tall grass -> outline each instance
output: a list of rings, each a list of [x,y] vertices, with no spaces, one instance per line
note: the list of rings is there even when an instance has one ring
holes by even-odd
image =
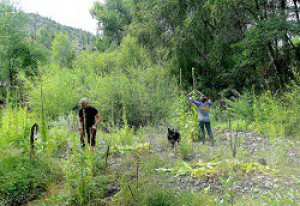
[[[9,145],[15,145],[19,147],[17,148],[24,149],[28,147],[29,147],[29,141],[30,129],[34,121],[31,117],[31,114],[29,114],[27,108],[16,107],[14,108],[9,105],[7,105],[6,110],[5,108],[2,112],[1,120],[0,135],[0,147],[3,147]]]
[[[235,102],[229,102],[229,107],[228,111],[229,117],[232,121],[232,125],[234,129],[240,128],[241,129],[251,129],[256,131],[269,137],[295,137],[300,135],[299,128],[298,124],[295,122],[299,122],[299,90],[300,92],[299,86],[295,86],[291,90],[280,95],[275,95],[268,91],[260,96],[255,96],[248,93],[243,95],[242,97]]]

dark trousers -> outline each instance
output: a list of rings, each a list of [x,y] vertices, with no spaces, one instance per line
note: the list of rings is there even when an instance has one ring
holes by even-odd
[[[96,130],[92,130],[91,126],[88,131],[87,129],[85,132],[86,132],[85,135],[86,136],[88,137],[88,144],[91,146],[95,146]],[[85,143],[82,137],[81,139],[81,143],[84,148],[85,145]]]
[[[211,128],[211,123],[209,122],[205,122],[201,121],[199,122],[200,130],[201,139],[204,143],[205,139],[205,132],[204,127],[205,127],[210,139],[211,142],[213,140],[213,136]]]

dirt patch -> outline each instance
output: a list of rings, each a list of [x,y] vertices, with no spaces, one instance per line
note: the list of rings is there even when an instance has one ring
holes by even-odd
[[[233,195],[245,197],[257,194],[268,194],[272,191],[277,190],[283,190],[288,188],[297,190],[296,180],[298,176],[283,176],[284,171],[277,171],[276,167],[280,167],[281,164],[272,160],[276,155],[274,150],[280,147],[281,154],[277,154],[279,159],[286,158],[293,162],[295,168],[299,162],[299,151],[298,147],[288,145],[299,145],[299,142],[295,142],[291,140],[285,140],[286,144],[275,143],[270,142],[268,138],[253,132],[241,132],[218,130],[215,133],[216,143],[214,147],[202,144],[201,142],[192,142],[193,153],[187,158],[182,158],[178,147],[174,149],[168,145],[165,135],[158,136],[154,135],[151,136],[151,153],[147,151],[140,155],[140,159],[158,159],[164,163],[161,165],[157,164],[155,169],[161,168],[170,169],[175,168],[179,161],[192,165],[200,160],[203,162],[209,162],[213,160],[216,162],[220,162],[231,157],[232,159],[232,150],[231,145],[234,140],[236,143],[236,162],[244,161],[255,166],[265,164],[264,167],[269,168],[269,171],[265,173],[259,170],[250,172],[240,171],[233,168],[229,173],[220,174],[198,178],[193,177],[188,173],[184,175],[179,175],[172,172],[166,172],[160,175],[163,180],[157,184],[162,186],[167,185],[170,187],[175,188],[182,192],[186,190],[197,192],[205,192],[210,191],[222,198],[222,195],[230,190]],[[110,171],[121,170],[126,172],[120,172],[129,176],[132,181],[137,177],[131,174],[134,173],[135,164],[133,160],[125,161],[120,156],[116,157],[110,157]],[[144,171],[141,165],[139,173],[141,176],[149,176],[149,171]]]

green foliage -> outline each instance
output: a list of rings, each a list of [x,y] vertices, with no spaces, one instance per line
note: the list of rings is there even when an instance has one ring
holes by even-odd
[[[183,92],[182,92],[178,95],[176,95],[177,91],[176,90],[174,91],[175,95],[173,102],[169,111],[169,116],[168,120],[173,127],[176,128],[181,131],[182,137],[182,139],[195,141],[199,140],[198,135],[199,129],[198,122],[197,118],[198,114],[197,108],[193,106],[192,105],[187,98],[185,93]]]
[[[43,62],[45,59],[45,54],[42,48],[33,42],[29,40],[29,36],[27,32],[24,32],[24,26],[27,20],[23,13],[17,10],[9,3],[1,2],[0,5],[0,19],[1,23],[0,28],[0,51],[1,49],[0,58],[1,59],[0,64],[1,69],[0,72],[0,81],[5,82],[9,91],[11,100],[13,96],[15,98],[14,102],[20,101],[25,97],[15,97],[14,93],[18,90],[22,89],[22,85],[18,78],[18,74],[22,72],[26,75],[27,78],[37,75],[38,62]]]
[[[213,196],[210,196],[210,197],[203,193],[192,192],[190,191],[185,190],[179,194],[179,205],[184,205],[191,206],[198,205],[202,205],[206,204],[213,205]]]
[[[34,118],[30,117],[33,116],[28,113],[27,108],[13,108],[9,105],[7,105],[6,109],[2,111],[3,115],[1,116],[0,122],[1,120],[0,129],[0,148],[5,145],[7,146],[8,145],[17,146],[24,149],[29,148],[29,141],[30,129],[31,127],[34,123]]]
[[[271,92],[269,91],[260,96],[251,96],[247,93],[235,102],[229,102],[229,107],[228,111],[231,119],[231,125],[233,129],[237,130],[241,130],[252,129],[264,134],[268,137],[295,137],[299,134],[298,131],[299,131],[296,123],[299,119],[297,114],[299,102],[299,87],[295,83],[290,92],[286,92],[281,96],[273,96]]]
[[[52,171],[49,164],[40,158],[36,158],[32,159],[27,156],[25,156],[18,154],[11,154],[6,151],[5,157],[0,158],[0,199],[2,204],[13,205],[25,204],[29,201],[33,200],[37,198],[44,192],[48,189],[47,186],[54,178]]]
[[[192,83],[191,67],[195,67],[196,86],[208,96],[229,96],[223,94],[234,89],[241,91],[252,88],[252,92],[243,94],[236,102],[228,102],[228,111],[222,112],[213,104],[212,121],[222,115],[222,120],[230,119],[229,126],[235,130],[255,130],[269,137],[297,137],[299,133],[299,85],[290,83],[292,79],[296,79],[299,68],[299,26],[295,20],[289,17],[292,13],[291,5],[282,4],[274,6],[272,1],[264,2],[228,0],[224,1],[120,0],[109,0],[104,4],[96,3],[91,12],[103,28],[96,43],[97,51],[91,51],[93,37],[80,33],[75,40],[69,28],[50,24],[40,27],[31,34],[23,31],[27,21],[25,15],[8,4],[0,3],[0,67],[0,82],[6,83],[7,87],[7,104],[0,114],[0,150],[3,155],[0,159],[0,204],[23,205],[45,193],[52,195],[52,185],[60,188],[52,198],[51,205],[103,205],[111,198],[118,203],[128,205],[186,205],[213,204],[212,199],[218,204],[233,203],[235,181],[228,181],[233,174],[253,175],[257,173],[267,175],[272,169],[253,162],[239,159],[221,160],[215,154],[228,155],[217,147],[200,146],[195,149],[192,141],[199,140],[197,115],[198,111],[188,100],[184,91]],[[82,97],[88,97],[91,105],[98,109],[108,127],[109,133],[98,132],[96,152],[91,151],[88,145],[84,150],[80,146],[77,131],[77,102]],[[210,183],[220,181],[223,196],[221,201],[208,184],[200,193],[171,189],[179,178]],[[175,150],[180,154],[168,158],[166,128],[158,132],[156,127],[145,131],[143,126],[167,124],[181,132],[181,143]],[[30,128],[35,122],[40,125],[40,138],[35,143],[35,150],[30,149]],[[281,198],[274,192],[262,197],[266,203],[290,204],[286,197]],[[205,160],[194,163],[189,159],[200,156]],[[110,145],[109,161],[105,162],[106,150]],[[285,148],[274,152],[286,157]],[[275,91],[283,88],[288,91],[274,95]],[[117,185],[112,192],[110,184]],[[172,184],[165,181],[172,178]],[[88,48],[84,52],[79,48]],[[29,104],[30,112],[25,108]]]
[[[149,194],[145,201],[145,205],[150,206],[169,206],[176,205],[176,200],[175,195],[169,188],[166,192],[166,189],[161,188],[157,188],[153,191],[149,192]]]
[[[103,38],[104,42],[108,42],[109,45],[113,47],[119,46],[123,38],[126,34],[127,28],[129,24],[130,24],[132,20],[132,16],[130,6],[132,3],[131,1],[119,0],[109,0],[104,3],[96,2],[91,10],[91,14],[100,22],[102,26]]]
[[[53,156],[59,158],[65,157],[69,148],[71,143],[70,143],[72,139],[69,137],[71,136],[70,132],[65,128],[71,128],[71,125],[62,123],[61,119],[57,122],[61,123],[58,125],[52,126],[47,135],[47,152]]]
[[[283,104],[286,109],[285,116],[286,114],[285,118],[282,119],[284,127],[285,136],[295,137],[299,136],[299,132],[300,130],[299,126],[300,116],[298,115],[298,111],[300,111],[300,86],[295,84],[291,87],[291,91],[284,94],[283,100]]]
[[[239,98],[236,102],[233,102],[229,100],[227,102],[229,105],[227,112],[229,115],[229,117],[236,119],[242,119],[249,123],[254,121],[254,112],[252,108],[252,104],[253,100],[252,96],[249,94],[244,94],[243,96]]]
[[[63,25],[47,17],[44,17],[36,13],[23,13],[28,20],[25,25],[25,31],[30,34],[31,38],[39,44],[42,44],[47,50],[51,50],[53,40],[56,35],[62,33],[67,35],[69,40],[73,42],[78,42],[75,49],[77,52],[82,50],[86,50],[90,51],[95,50],[95,42],[96,38],[95,34],[79,29]]]
[[[66,187],[70,189],[70,196],[68,202],[69,205],[84,205],[93,204],[93,200],[102,199],[104,195],[104,190],[107,189],[107,183],[106,185],[107,180],[105,176],[100,176],[96,177],[97,166],[100,166],[97,160],[99,157],[97,156],[89,150],[83,150],[76,148],[73,153],[69,153],[68,158],[65,165],[66,177]]]
[[[282,124],[285,117],[286,116],[283,103],[279,100],[277,100],[272,96],[271,92],[267,92],[261,97],[256,100],[258,101],[254,101],[253,107],[254,111],[254,119],[259,132],[262,132],[267,131],[267,135],[270,136],[284,136],[284,129]]]
[[[139,1],[107,1],[106,4],[97,3],[91,11],[102,26],[104,31],[101,41],[101,50],[109,45],[113,48],[117,46],[126,35],[137,37],[139,43],[146,47],[151,55],[151,61],[170,61],[174,67],[173,72],[178,75],[181,67],[184,85],[192,80],[190,69],[196,67],[197,85],[212,96],[216,96],[219,91],[229,87],[240,91],[254,84],[256,90],[261,92],[265,89],[278,90],[295,77],[292,71],[296,68],[299,68],[298,47],[294,38],[299,34],[299,21],[288,17],[295,14],[294,10],[295,5],[283,3],[277,8],[273,2],[251,2],[247,1],[237,2],[232,0],[226,1],[190,1],[156,0],[151,1],[143,0]]]
[[[52,62],[57,64],[61,66],[61,67],[65,67],[72,68],[72,62],[75,58],[75,51],[74,51],[72,43],[71,43],[66,34],[56,34],[56,35],[52,43]]]
[[[40,28],[37,33],[37,42],[38,44],[42,44],[43,46],[49,50],[51,50],[52,46],[53,37],[53,33],[52,35],[51,32],[48,27],[44,26]]]
[[[185,140],[181,140],[180,143],[179,148],[179,152],[182,158],[184,159],[188,159],[193,153],[193,147],[191,143],[192,142],[189,142]]]
[[[77,75],[71,70],[66,68],[61,70],[58,66],[52,65],[48,66],[44,67],[41,79],[36,81],[32,84],[29,81],[28,83],[31,88],[30,93],[30,100],[32,108],[41,116],[43,110],[46,119],[52,118],[56,118],[60,115],[68,114],[74,106],[79,100],[81,96],[79,92],[79,83],[76,77]]]
[[[82,52],[74,63],[74,69],[63,69],[53,65],[43,67],[42,72],[41,81],[37,81],[31,85],[30,98],[33,108],[37,111],[41,111],[42,105],[41,93],[43,96],[43,106],[47,117],[58,117],[59,115],[66,114],[75,106],[81,97],[88,97],[92,105],[96,107],[104,117],[107,120],[113,125],[117,124],[123,125],[123,117],[125,114],[128,125],[144,125],[148,122],[159,121],[166,117],[169,112],[170,98],[172,95],[172,79],[170,79],[168,65],[150,65],[144,50],[138,46],[135,38],[127,37],[116,51],[110,53],[94,54],[86,52]]]

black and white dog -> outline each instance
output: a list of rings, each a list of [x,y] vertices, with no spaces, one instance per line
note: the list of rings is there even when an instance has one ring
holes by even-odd
[[[180,141],[180,133],[176,131],[172,130],[169,128],[168,129],[168,142],[174,147],[177,141],[178,145]]]

